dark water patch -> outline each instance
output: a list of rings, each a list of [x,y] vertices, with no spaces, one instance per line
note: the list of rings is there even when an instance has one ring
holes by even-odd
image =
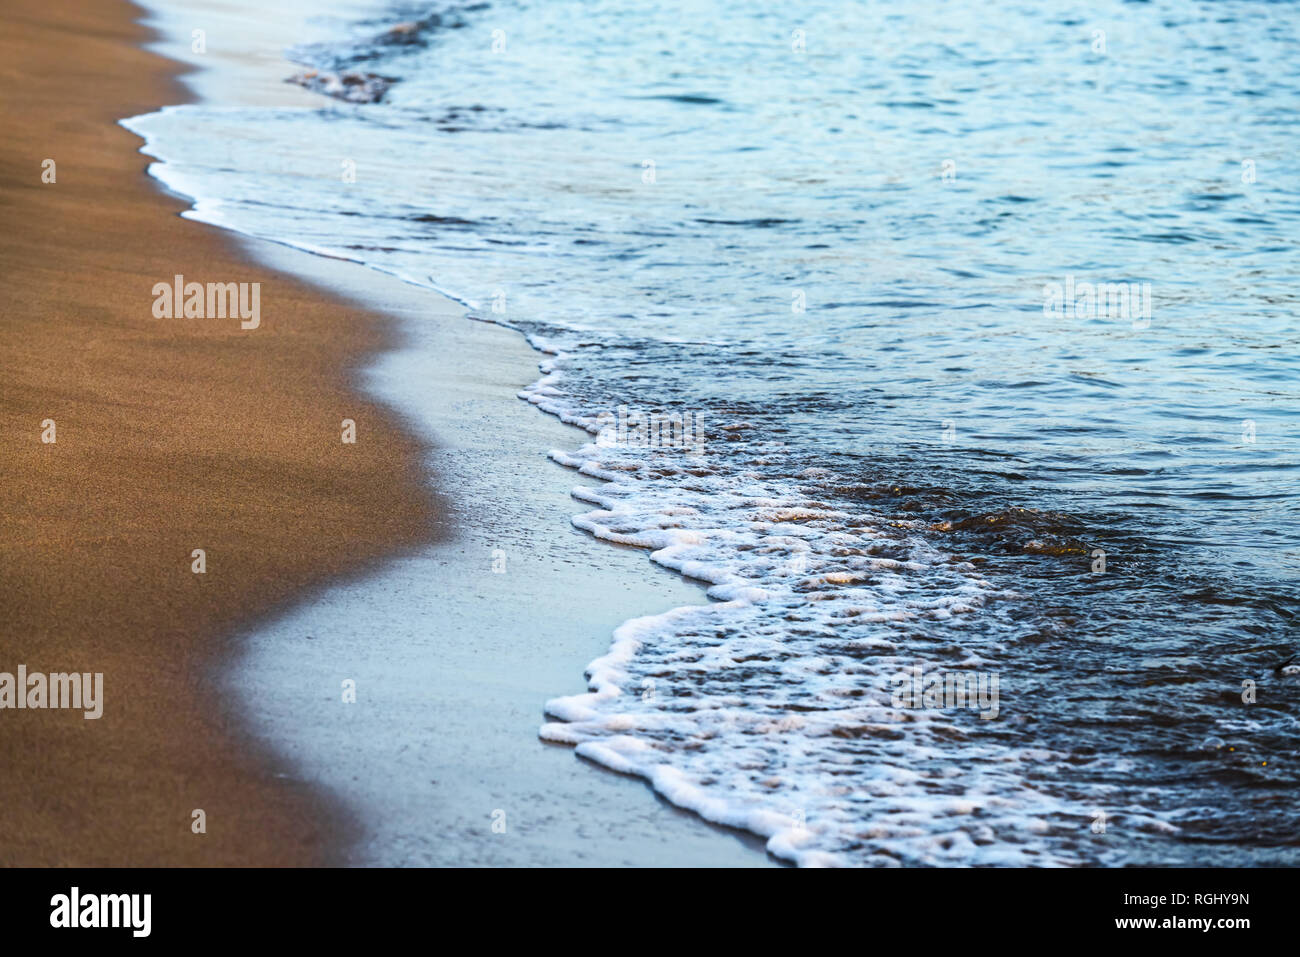
[[[628,99],[655,100],[691,105],[728,105],[725,100],[704,94],[654,94],[642,96],[633,96]]]
[[[704,218],[698,218],[693,221],[704,224],[718,225],[741,226],[755,228],[771,228],[777,226],[791,224],[797,224],[800,220],[770,217],[754,219],[735,220]]]
[[[434,214],[417,214],[407,217],[409,221],[429,224],[463,226],[477,226],[480,222],[453,216],[441,216]]]

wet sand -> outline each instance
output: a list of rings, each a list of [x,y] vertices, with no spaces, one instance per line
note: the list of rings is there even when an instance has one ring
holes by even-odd
[[[772,865],[754,837],[713,827],[655,797],[643,781],[597,769],[537,737],[546,698],[583,689],[582,671],[624,618],[705,600],[701,589],[653,567],[644,552],[605,545],[568,526],[570,486],[589,482],[547,460],[545,449],[578,445],[583,435],[519,401],[514,392],[537,376],[537,357],[515,332],[469,321],[451,301],[359,267],[236,236],[177,217],[189,204],[160,190],[120,118],[192,98],[313,106],[311,94],[285,83],[275,52],[288,33],[262,32],[259,48],[219,47],[213,65],[186,54],[184,7],[154,21],[162,35],[131,25],[141,10],[114,4],[72,15],[19,0],[0,38],[10,135],[0,149],[7,230],[0,238],[11,341],[0,360],[0,669],[103,671],[106,705],[98,722],[58,711],[0,711],[0,864],[139,865]],[[152,286],[179,273],[198,281],[262,282],[261,328],[244,331],[236,320],[154,319]],[[340,443],[340,419],[357,420],[358,444]],[[340,704],[342,677],[357,680],[357,704]],[[181,86],[176,63],[141,51],[140,46],[190,62]],[[41,183],[41,159],[57,160],[57,182]],[[57,443],[41,443],[41,421],[56,419]],[[193,548],[206,549],[207,572],[191,571]],[[192,810],[203,809],[208,833],[191,833]],[[221,11],[237,27],[239,7]]]
[[[628,618],[707,601],[703,587],[653,564],[645,550],[611,545],[571,526],[571,515],[591,509],[569,495],[574,486],[600,484],[548,459],[548,449],[575,449],[590,437],[516,397],[538,374],[539,355],[513,330],[463,318],[461,307],[431,292],[357,265],[329,260],[265,242],[249,241],[260,260],[347,295],[383,304],[402,324],[411,348],[384,354],[362,377],[367,393],[404,411],[413,429],[430,439],[429,468],[449,490],[448,527],[438,540],[353,580],[317,590],[280,615],[257,623],[239,643],[241,651],[227,673],[227,688],[282,758],[282,773],[344,800],[360,829],[345,851],[347,863],[370,866],[557,866],[760,867],[777,865],[754,834],[716,827],[658,797],[644,780],[611,772],[537,736],[548,698],[585,691],[584,666],[608,650],[614,629]],[[337,690],[343,677],[356,681],[356,704],[342,705]]]
[[[394,416],[356,394],[352,379],[366,357],[394,342],[389,322],[252,261],[224,232],[178,218],[187,203],[164,195],[146,175],[138,139],[116,125],[117,119],[187,99],[172,63],[140,48],[150,34],[134,22],[141,11],[126,3],[64,4],[11,0],[0,17],[0,76],[5,136],[0,144],[0,248],[6,340],[0,368],[0,670],[103,672],[105,713],[96,721],[69,710],[0,710],[0,865],[299,865],[335,862],[356,832],[355,823],[335,799],[279,774],[265,745],[251,736],[246,713],[225,693],[216,677],[234,650],[234,633],[313,586],[359,570],[437,535],[438,510],[418,468],[427,450],[399,427]],[[243,331],[234,319],[155,319],[151,288],[177,274],[201,282],[261,282],[261,327]],[[339,440],[344,418],[357,422],[357,444]],[[191,571],[195,548],[206,550],[206,573]],[[193,810],[206,814],[206,834],[192,833]],[[41,182],[46,158],[56,161],[54,183]],[[41,441],[46,419],[55,420],[55,443]]]

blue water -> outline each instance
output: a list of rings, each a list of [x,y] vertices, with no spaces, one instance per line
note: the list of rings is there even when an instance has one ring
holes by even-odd
[[[614,432],[552,457],[610,481],[575,523],[596,535],[653,549],[658,563],[710,583],[715,605],[625,625],[609,658],[592,664],[593,695],[551,702],[543,734],[609,766],[646,776],[664,795],[714,820],[763,833],[775,854],[804,863],[1297,864],[1300,678],[1278,669],[1296,651],[1300,526],[1300,176],[1300,10],[1269,3],[972,4],[511,2],[461,6],[398,5],[331,42],[290,51],[305,66],[394,78],[382,102],[290,110],[182,106],[128,121],[162,161],[153,173],[196,200],[193,217],[367,264],[455,295],[478,316],[517,327],[546,352],[544,378],[523,397],[596,433],[618,409],[699,416],[703,447],[628,445]],[[999,714],[899,708],[890,677],[911,667],[1000,677]],[[1045,288],[1119,282],[1149,288],[1149,310],[1048,314]]]

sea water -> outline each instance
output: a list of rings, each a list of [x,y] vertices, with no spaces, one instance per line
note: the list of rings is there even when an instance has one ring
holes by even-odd
[[[366,19],[330,22],[287,54],[305,70],[385,78],[378,103],[326,97],[305,108],[170,107],[125,123],[146,139],[154,176],[195,201],[190,217],[370,266],[457,297],[473,316],[517,328],[541,351],[541,377],[520,398],[589,431],[589,444],[549,450],[555,461],[606,482],[582,495],[576,526],[605,540],[647,548],[662,567],[708,584],[712,604],[625,622],[589,673],[590,693],[550,700],[541,734],[611,768],[645,777],[665,797],[714,821],[760,833],[777,856],[804,864],[1296,864],[1300,678],[1281,665],[1295,652],[1300,539],[1300,176],[1300,15],[1292,5],[1258,2],[939,3],[499,1],[379,5]],[[997,688],[996,708],[974,706],[952,688]]]

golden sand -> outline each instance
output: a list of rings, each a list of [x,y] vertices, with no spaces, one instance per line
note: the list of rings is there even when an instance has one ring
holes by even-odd
[[[433,505],[417,469],[422,450],[385,411],[359,399],[349,380],[360,363],[392,334],[388,322],[251,262],[222,231],[178,218],[184,206],[147,178],[138,140],[115,120],[186,100],[173,63],[139,49],[149,32],[133,22],[141,11],[118,1],[52,5],[44,0],[8,0],[0,17],[0,77],[4,135],[0,140],[0,315],[0,670],[103,672],[103,718],[87,721],[80,711],[0,710],[0,863],[11,865],[295,865],[325,863],[349,837],[351,825],[339,808],[301,782],[277,775],[267,751],[249,736],[214,681],[240,627],[316,585],[432,536]],[[260,328],[245,331],[235,319],[155,319],[151,288],[177,274],[202,282],[261,282]],[[357,444],[340,442],[344,418],[357,422]],[[191,833],[194,809],[205,811],[207,834]],[[206,550],[206,573],[191,571],[195,548]],[[43,160],[55,160],[55,183],[42,182]],[[42,442],[44,421],[55,420],[55,443]]]

